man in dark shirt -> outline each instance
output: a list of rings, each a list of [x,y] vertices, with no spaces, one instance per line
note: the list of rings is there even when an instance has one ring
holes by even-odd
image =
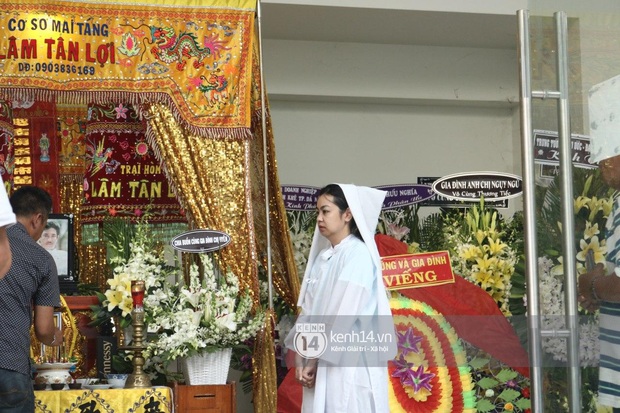
[[[54,324],[54,307],[60,305],[59,283],[55,262],[49,253],[37,243],[45,226],[52,207],[52,201],[50,195],[42,189],[34,186],[24,186],[15,191],[9,199],[18,222],[6,230],[12,254],[12,264],[5,277],[0,280],[0,413],[27,413],[34,412],[34,393],[31,378],[30,353],[30,328],[34,320],[34,330],[38,340],[49,346],[59,346],[62,341],[62,333]]]

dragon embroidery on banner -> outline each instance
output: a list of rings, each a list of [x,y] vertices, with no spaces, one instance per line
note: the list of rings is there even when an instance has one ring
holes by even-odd
[[[209,47],[201,47],[196,37],[193,33],[183,32],[177,35],[174,29],[170,27],[163,28],[151,27],[151,32],[152,40],[156,45],[151,48],[151,53],[158,59],[165,63],[169,64],[175,62],[177,70],[183,71],[189,59],[193,58],[197,59],[193,63],[194,68],[201,68],[204,64],[204,59],[212,55]]]

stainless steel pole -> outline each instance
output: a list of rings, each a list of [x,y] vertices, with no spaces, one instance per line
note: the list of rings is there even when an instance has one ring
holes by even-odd
[[[569,389],[569,412],[581,413],[581,388],[579,354],[579,329],[577,296],[575,232],[574,227],[574,208],[571,136],[569,104],[568,63],[567,41],[568,37],[567,17],[565,12],[558,12],[554,14],[556,27],[557,49],[557,85],[560,96],[558,103],[558,132],[560,156],[560,172],[562,216],[564,282],[566,323],[569,333],[567,343],[567,350]]]
[[[263,61],[261,15],[261,1],[257,0],[257,25],[258,35],[259,57],[260,82],[261,112],[261,125],[263,144],[264,177],[265,195],[266,242],[267,252],[267,265],[268,287],[268,294],[269,308],[273,310],[273,284],[272,261],[271,238],[270,213],[269,190],[269,173],[268,169],[269,165],[268,158],[266,115],[267,108],[266,107],[265,88],[263,72]]]
[[[530,398],[533,412],[543,412],[542,351],[540,327],[537,252],[536,235],[536,213],[534,155],[533,134],[531,114],[531,88],[530,65],[529,32],[529,12],[525,10],[519,10],[517,14],[518,20],[520,75],[520,118],[522,145],[523,197],[526,274],[527,289],[528,329],[531,389]]]
[[[567,348],[569,391],[569,412],[581,413],[581,388],[579,354],[579,330],[576,288],[576,274],[574,236],[574,223],[572,173],[572,157],[569,100],[567,36],[567,18],[564,12],[554,13],[557,44],[557,91],[532,91],[530,78],[529,13],[522,10],[518,12],[520,69],[522,158],[524,175],[524,207],[526,266],[527,274],[528,324],[532,393],[531,391],[532,410],[536,412],[543,411],[542,349],[541,342],[542,337],[562,337],[567,339]],[[538,281],[535,195],[534,154],[533,132],[531,116],[532,107],[531,103],[532,97],[543,99],[551,98],[558,100],[558,130],[560,157],[560,170],[563,240],[563,260],[565,276],[565,296],[566,330],[543,330],[541,326]]]

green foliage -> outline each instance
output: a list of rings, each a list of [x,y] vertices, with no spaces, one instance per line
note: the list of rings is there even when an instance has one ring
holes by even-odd
[[[472,369],[473,370],[479,370],[483,368],[490,363],[490,359],[488,358],[475,357],[468,362],[468,363]]]
[[[509,307],[512,315],[517,316],[526,315],[526,309],[524,305],[524,298],[526,295],[526,271],[525,258],[524,254],[520,254],[517,261],[513,275],[511,278],[512,289],[511,287],[511,296],[509,300]]]
[[[477,402],[476,407],[478,412],[507,412],[522,413],[529,408],[531,403],[529,398],[530,388],[530,382],[528,378],[521,375],[516,371],[490,356],[485,352],[471,345],[467,345],[468,362],[474,383],[474,390]]]
[[[495,411],[496,407],[495,404],[491,403],[489,400],[485,399],[480,399],[482,400],[478,400],[476,407],[478,412],[484,412]]]
[[[96,295],[97,292],[100,292],[100,288],[97,284],[93,283],[78,283],[77,287],[79,296],[91,296]]]
[[[241,375],[239,381],[242,385],[243,393],[250,393],[253,387],[252,372],[252,360],[253,348],[249,344],[254,344],[254,340],[242,344],[233,349],[230,366],[234,369],[240,371]]]
[[[422,221],[419,233],[419,238],[414,240],[414,241],[419,243],[421,251],[439,251],[443,249],[445,245],[445,239],[443,231],[444,214],[440,213],[435,213],[428,216]]]
[[[114,372],[122,374],[129,374],[133,372],[133,366],[130,358],[123,355],[117,354],[112,355],[112,368]]]
[[[496,377],[500,382],[505,383],[516,378],[519,374],[517,372],[511,369],[502,369],[496,376]]]
[[[114,262],[118,262],[119,259],[125,262],[128,260],[131,254],[131,249],[130,245],[136,234],[136,228],[129,220],[120,218],[112,218],[105,221],[103,225],[103,235],[106,246],[109,261]]]
[[[531,401],[530,399],[522,398],[515,402],[515,406],[518,408],[522,410],[531,409]]]
[[[499,384],[500,382],[497,380],[493,378],[489,377],[485,377],[476,382],[477,386],[483,389],[489,389],[493,388]]]
[[[505,389],[497,396],[498,398],[507,402],[512,402],[518,398],[521,394],[518,392],[512,389]]]

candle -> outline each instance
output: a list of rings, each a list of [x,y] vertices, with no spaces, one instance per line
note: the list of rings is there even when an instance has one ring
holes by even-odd
[[[142,280],[131,280],[131,291],[134,308],[143,308],[143,302],[145,291],[145,282]]]

